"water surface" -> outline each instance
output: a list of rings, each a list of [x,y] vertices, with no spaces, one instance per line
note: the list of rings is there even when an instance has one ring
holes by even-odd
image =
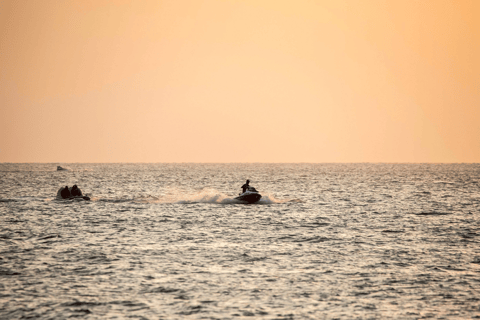
[[[480,164],[132,164],[61,164],[70,171],[56,171],[57,164],[0,164],[0,319],[38,318],[43,319],[60,318],[225,319],[253,318],[272,319],[361,319],[480,318],[480,231],[478,219],[480,204]],[[260,203],[247,205],[233,201],[246,179],[264,196]],[[76,183],[93,201],[73,201],[55,200],[59,187]]]

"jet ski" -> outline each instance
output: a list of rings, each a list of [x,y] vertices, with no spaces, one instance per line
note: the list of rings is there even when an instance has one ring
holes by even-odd
[[[235,198],[234,199],[239,201],[249,203],[253,203],[258,202],[261,198],[262,196],[258,193],[256,189],[252,187],[249,187],[246,191]]]
[[[71,196],[73,197],[65,198],[66,199],[61,198],[61,200],[86,200],[86,201],[90,200],[90,197],[86,196]]]
[[[80,190],[80,195],[72,196],[71,194],[69,197],[63,198],[61,194],[62,190],[66,187],[62,187],[58,190],[57,195],[57,199],[60,200],[90,200],[90,197],[86,196],[85,197],[82,193],[81,195],[81,191]],[[69,187],[69,191],[73,190],[72,189],[72,187]]]
[[[90,197],[86,196],[72,196],[66,199],[62,199],[65,200],[86,200],[86,201],[90,200]]]

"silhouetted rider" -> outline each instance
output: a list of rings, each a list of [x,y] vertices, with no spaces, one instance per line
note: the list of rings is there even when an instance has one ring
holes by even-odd
[[[66,187],[61,191],[61,197],[64,199],[69,198],[71,196],[68,186],[64,186]]]
[[[82,196],[82,193],[80,189],[79,189],[77,185],[74,185],[71,190],[71,195],[74,196]]]
[[[241,187],[242,189],[242,193],[245,193],[249,188],[249,182],[251,181],[247,180],[246,179],[246,183]]]

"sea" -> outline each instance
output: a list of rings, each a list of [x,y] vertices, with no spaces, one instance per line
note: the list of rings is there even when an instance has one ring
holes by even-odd
[[[99,164],[63,163],[64,171],[57,171],[57,163],[27,164],[0,163],[0,319],[398,319],[480,319],[480,164],[267,164],[263,163],[235,164],[200,164],[188,163],[166,164]],[[257,204],[243,204],[235,200],[247,178],[263,197]],[[55,197],[62,186],[76,184],[91,200],[60,200]]]

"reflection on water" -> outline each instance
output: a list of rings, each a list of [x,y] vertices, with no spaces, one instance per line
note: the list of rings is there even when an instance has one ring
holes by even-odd
[[[37,318],[157,318],[228,319],[247,317],[270,319],[366,318],[389,319],[450,318],[472,318],[480,314],[480,256],[478,215],[480,203],[480,165],[317,164],[68,164],[70,171],[56,171],[56,164],[0,164],[0,319]],[[233,201],[247,177],[264,197],[259,204],[244,205]],[[55,201],[58,187],[76,184],[94,201]]]

